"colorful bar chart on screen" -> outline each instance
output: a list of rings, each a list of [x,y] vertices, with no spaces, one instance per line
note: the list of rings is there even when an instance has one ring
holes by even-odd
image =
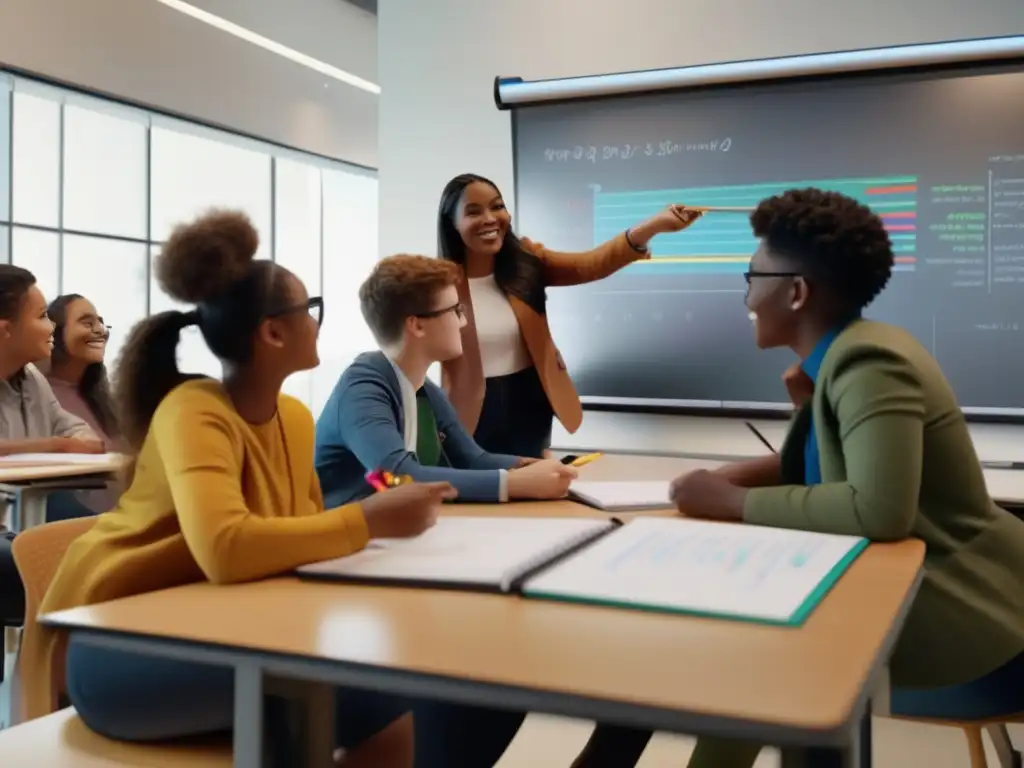
[[[628,227],[656,213],[670,203],[689,204],[695,206],[754,207],[765,198],[794,188],[815,187],[848,195],[868,205],[881,217],[892,240],[897,271],[913,271],[916,265],[917,223],[917,178],[912,176],[791,181],[740,185],[615,192],[595,191],[594,196],[594,245],[607,241]],[[759,245],[751,230],[748,214],[713,211],[684,232],[658,236],[652,242],[652,259],[637,263],[629,268],[633,275],[702,274],[737,274],[747,271],[750,257]]]

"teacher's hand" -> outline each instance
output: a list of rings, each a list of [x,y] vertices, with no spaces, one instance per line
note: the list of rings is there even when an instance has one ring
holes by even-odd
[[[690,209],[682,205],[672,204],[653,216],[628,230],[629,240],[635,248],[641,249],[646,248],[649,241],[658,234],[672,233],[680,231],[690,226],[704,215],[703,211]]]
[[[747,493],[747,489],[735,485],[721,474],[702,469],[693,471],[676,478],[670,485],[670,500],[682,514],[693,517],[699,517],[727,521],[741,521],[743,517],[743,508]]]

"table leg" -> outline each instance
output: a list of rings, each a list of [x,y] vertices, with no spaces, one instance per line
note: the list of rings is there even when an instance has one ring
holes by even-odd
[[[850,743],[845,747],[831,748],[809,748],[787,747],[782,749],[781,768],[871,768],[872,741],[870,713],[865,713],[859,725],[851,735]]]
[[[11,529],[15,531],[21,531],[44,524],[46,519],[47,498],[49,491],[45,489],[22,488],[17,491],[12,510],[12,522]]]
[[[234,768],[264,768],[264,698],[262,670],[254,664],[239,663],[235,669],[233,740]]]

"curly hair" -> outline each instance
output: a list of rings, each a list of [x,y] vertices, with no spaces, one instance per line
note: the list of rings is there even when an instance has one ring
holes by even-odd
[[[111,438],[118,438],[120,432],[109,384],[106,366],[103,362],[94,362],[87,365],[77,386],[77,391],[92,412],[100,426]],[[54,326],[54,344],[51,356],[51,366],[55,367],[67,362],[69,355],[65,340],[65,331],[67,323],[67,310],[70,303],[84,298],[81,294],[71,293],[59,296],[50,303],[46,312]]]
[[[236,364],[247,362],[252,353],[253,333],[273,306],[285,303],[283,275],[287,271],[268,261],[254,260],[260,239],[248,216],[238,211],[212,210],[191,223],[176,226],[154,262],[154,274],[163,291],[179,302],[199,305],[195,312],[173,310],[156,314],[139,322],[131,331],[117,363],[115,399],[120,408],[118,419],[125,439],[134,452],[140,450],[155,411],[165,396],[180,383],[196,377],[178,370],[176,351],[182,329],[197,323],[209,348],[220,360]]]
[[[859,311],[869,305],[885,287],[891,277],[894,259],[891,241],[882,221],[868,206],[846,195],[814,188],[790,190],[762,201],[750,217],[754,235],[763,240],[769,251],[791,261],[811,279],[819,281],[840,300]]]
[[[461,275],[459,268],[452,262],[419,255],[398,254],[381,259],[359,289],[360,309],[369,328],[380,345],[384,346],[394,344],[402,339],[404,324],[407,318],[428,313],[438,308],[433,306],[434,299],[440,291],[459,282]]]
[[[494,279],[503,292],[521,300],[542,316],[546,311],[546,283],[543,264],[538,257],[524,248],[519,238],[509,229],[494,262]],[[456,228],[455,223],[459,202],[466,187],[476,182],[488,184],[500,195],[495,183],[484,177],[474,174],[462,174],[450,180],[442,191],[438,214],[438,257],[465,267],[466,247],[461,235]]]

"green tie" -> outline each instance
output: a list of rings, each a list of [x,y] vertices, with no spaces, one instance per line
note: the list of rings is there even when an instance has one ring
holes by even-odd
[[[435,416],[427,395],[421,390],[417,395],[417,415],[418,423],[416,452],[419,463],[423,466],[436,466],[440,465],[441,449],[441,444]]]

